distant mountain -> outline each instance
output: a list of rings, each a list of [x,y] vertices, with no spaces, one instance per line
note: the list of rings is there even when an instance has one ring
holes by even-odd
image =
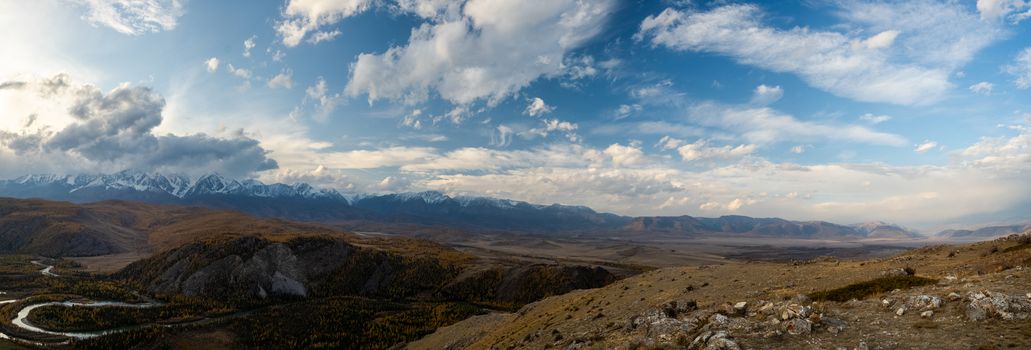
[[[922,236],[915,231],[893,224],[877,221],[863,223],[850,225],[851,227],[864,234],[867,238],[882,239],[902,239],[921,238]]]
[[[941,231],[933,237],[937,238],[960,240],[979,240],[1023,233],[1031,230],[1031,224],[1025,224],[1021,225],[993,226],[970,230],[949,230]]]
[[[84,203],[108,200],[123,200],[162,204],[174,204],[236,210],[254,215],[347,226],[359,222],[373,222],[377,224],[423,225],[494,231],[575,235],[677,235],[730,234],[748,236],[824,239],[913,238],[915,233],[894,225],[879,223],[848,226],[819,221],[798,222],[775,218],[754,218],[742,216],[725,216],[717,218],[675,217],[630,217],[598,212],[583,206],[542,205],[510,200],[485,197],[450,196],[434,191],[378,195],[362,194],[343,194],[331,189],[317,189],[307,184],[265,184],[255,180],[238,181],[213,174],[203,176],[194,180],[186,176],[166,175],[128,170],[108,175],[32,175],[0,181],[0,196],[23,198],[40,198]]]

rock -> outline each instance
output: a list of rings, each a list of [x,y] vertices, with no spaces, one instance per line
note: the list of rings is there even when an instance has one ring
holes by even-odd
[[[845,330],[848,325],[846,321],[840,319],[828,317],[823,317],[821,323],[830,333],[835,334],[839,333]]]
[[[691,349],[718,350],[740,350],[741,348],[731,338],[726,331],[706,331],[694,339],[688,348]]]
[[[906,308],[904,307],[899,307],[895,312],[895,313],[897,316],[901,316],[906,312]]]
[[[867,343],[861,341],[858,345],[856,349],[859,350],[869,350],[869,345],[868,347]]]
[[[747,302],[742,301],[737,303],[733,305],[733,309],[739,313],[740,314],[744,314],[747,310]]]
[[[904,276],[915,275],[915,270],[908,268],[893,268],[882,271],[881,275],[885,277]]]
[[[886,308],[890,307],[892,303],[892,301],[888,299],[884,299],[881,301],[881,305]]]
[[[716,313],[717,314],[713,314],[710,318],[710,323],[719,326],[725,325],[729,322],[729,318],[726,316],[722,314]]]
[[[795,335],[806,335],[811,333],[812,329],[812,324],[808,320],[796,318],[787,321],[783,323],[783,327],[784,331],[790,334]]]
[[[907,306],[916,309],[928,310],[929,309],[936,309],[942,306],[943,302],[941,298],[935,296],[921,295],[910,297],[907,302]]]
[[[923,312],[919,315],[923,318],[929,318],[933,316],[934,312],[929,310]]]
[[[803,304],[809,304],[811,300],[810,299],[809,297],[803,294],[796,294],[791,300],[792,303],[805,305]]]
[[[973,292],[968,295],[970,302],[967,306],[966,313],[968,319],[975,321],[983,320],[992,317],[997,317],[1004,320],[1027,319],[1031,313],[1031,303],[1025,298],[1017,296],[1012,296],[1002,293],[987,291]]]
[[[697,310],[697,303],[693,300],[672,300],[665,303],[660,306],[661,311],[668,317],[675,318],[692,311]]]
[[[958,301],[962,300],[963,297],[959,294],[954,292],[952,292],[948,294],[947,299],[950,301]]]

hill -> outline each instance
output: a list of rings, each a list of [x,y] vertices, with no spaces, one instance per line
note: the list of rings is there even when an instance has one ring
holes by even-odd
[[[658,349],[667,348],[708,349],[838,349],[906,349],[910,348],[967,349],[1029,348],[1031,307],[1031,232],[998,240],[958,246],[930,246],[883,259],[851,261],[828,258],[788,264],[730,261],[725,264],[666,268],[631,277],[602,288],[576,291],[530,304],[515,313],[496,313],[475,317],[441,329],[435,333],[409,345],[408,349],[501,349],[586,348]]]

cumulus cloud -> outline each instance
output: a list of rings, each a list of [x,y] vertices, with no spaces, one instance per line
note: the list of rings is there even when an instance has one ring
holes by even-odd
[[[73,0],[85,7],[88,12],[82,17],[92,24],[105,26],[124,34],[133,35],[138,35],[150,32],[159,32],[163,30],[171,30],[176,27],[178,18],[185,14],[184,1],[180,0],[151,0],[147,1],[129,0]]]
[[[268,87],[273,88],[284,88],[288,89],[292,88],[293,84],[292,71],[290,70],[284,70],[270,79],[267,83]]]
[[[43,166],[68,172],[83,170],[93,171],[126,168],[139,168],[184,173],[216,171],[232,176],[247,176],[256,172],[277,168],[277,164],[257,142],[239,132],[225,139],[202,134],[182,135],[156,135],[153,130],[163,121],[162,113],[166,103],[164,98],[149,88],[124,84],[105,92],[91,85],[79,85],[71,82],[67,76],[59,76],[26,84],[31,87],[16,97],[40,113],[18,129],[0,129],[0,154],[6,149],[14,154],[10,164],[24,164],[43,159],[60,163],[28,165],[26,169]]]
[[[499,125],[491,136],[490,144],[494,146],[503,147],[507,147],[511,144],[512,138],[514,131],[511,127],[504,125]]]
[[[219,67],[220,63],[219,59],[215,57],[212,57],[205,61],[205,65],[206,69],[209,73],[213,73],[217,71]]]
[[[351,96],[366,95],[370,103],[380,99],[402,100],[411,103],[424,101],[434,95],[455,104],[463,105],[485,100],[492,105],[512,95],[540,77],[553,77],[565,73],[564,61],[568,54],[598,33],[614,8],[614,1],[593,1],[559,0],[544,3],[513,0],[471,0],[465,3],[460,16],[439,17],[413,29],[406,45],[393,47],[382,53],[362,53],[353,64],[346,92]]]
[[[783,95],[783,89],[779,86],[768,86],[764,84],[757,86],[753,93],[752,102],[753,104],[762,105],[767,105],[781,99]]]
[[[902,4],[841,2],[841,14],[848,22],[877,34],[865,39],[854,34],[797,27],[784,30],[764,24],[764,13],[759,7],[752,5],[724,5],[706,12],[685,11],[669,8],[657,15],[647,17],[641,24],[637,38],[658,46],[680,51],[710,52],[727,56],[741,63],[779,72],[794,73],[813,86],[841,96],[863,101],[884,102],[907,105],[927,103],[940,100],[953,85],[947,80],[952,71],[969,61],[975,53],[999,37],[999,32],[992,27],[986,28],[977,17],[958,4],[915,1]]]
[[[294,47],[301,43],[309,33],[317,31],[321,27],[332,25],[344,19],[358,14],[370,9],[375,1],[371,0],[289,0],[282,14],[282,20],[276,24],[276,30],[285,46]],[[327,34],[321,34],[324,38]]]
[[[334,30],[332,31],[323,31],[317,32],[308,39],[308,42],[312,44],[317,44],[323,42],[332,41],[343,33],[339,30]]]
[[[532,128],[520,134],[526,137],[530,138],[538,136],[544,138],[548,137],[548,135],[554,132],[558,132],[563,134],[568,141],[573,142],[580,142],[580,137],[576,132],[578,125],[567,121],[563,121],[556,119],[545,119],[541,121],[543,125],[540,127]]]
[[[256,45],[255,41],[257,37],[258,36],[253,36],[243,41],[244,50],[242,54],[245,57],[250,57],[251,55],[251,51]]]
[[[538,117],[551,112],[556,108],[553,106],[547,105],[544,100],[539,97],[535,97],[531,99],[529,104],[524,111],[524,113],[532,117]]]

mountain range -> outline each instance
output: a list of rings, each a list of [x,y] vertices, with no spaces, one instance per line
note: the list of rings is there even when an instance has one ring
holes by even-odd
[[[717,218],[704,218],[687,216],[665,217],[632,217],[597,212],[584,206],[543,205],[490,197],[450,196],[435,191],[388,194],[346,194],[330,189],[318,189],[308,184],[267,184],[254,180],[234,180],[215,174],[205,175],[195,179],[179,175],[167,175],[131,170],[105,175],[29,175],[0,182],[0,196],[19,198],[36,198],[86,203],[110,200],[122,200],[161,204],[171,204],[235,210],[254,215],[344,226],[360,222],[447,227],[487,231],[572,235],[685,235],[728,234],[791,238],[836,239],[908,239],[921,237],[917,232],[896,225],[880,222],[851,225],[842,225],[820,221],[792,221],[776,218],[754,218],[743,216],[724,216]]]

